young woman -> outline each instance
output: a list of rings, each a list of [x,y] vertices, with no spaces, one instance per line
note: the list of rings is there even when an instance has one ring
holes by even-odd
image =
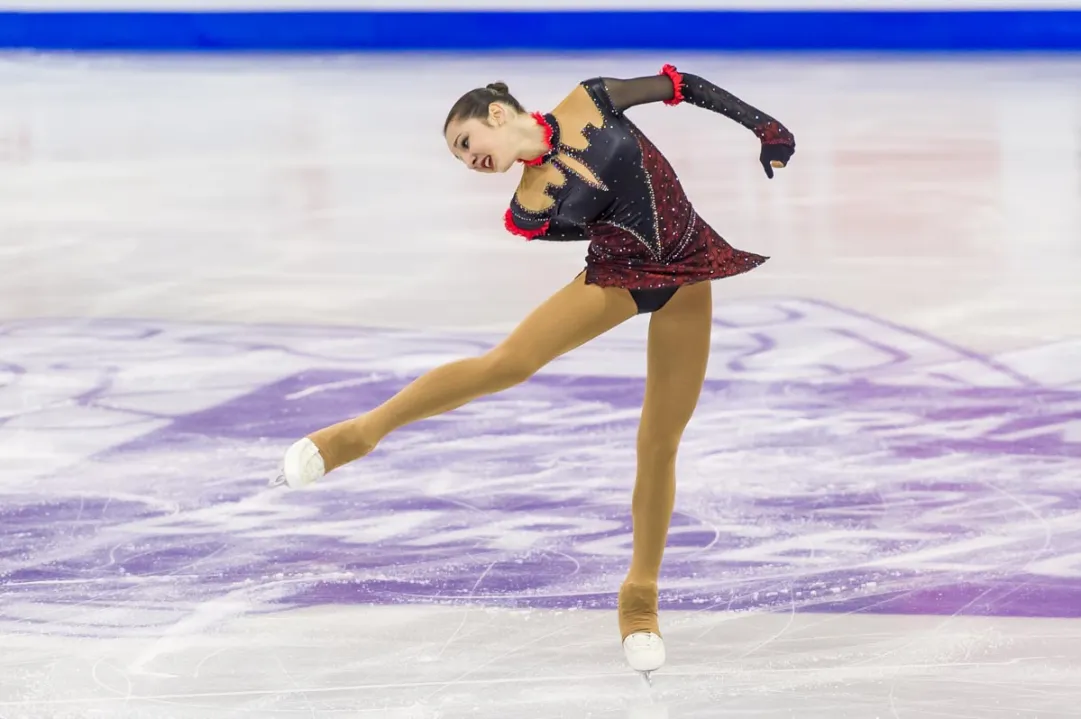
[[[753,131],[761,143],[760,161],[768,178],[789,161],[795,150],[794,136],[777,121],[706,80],[666,65],[658,75],[631,79],[594,78],[580,83],[550,114],[528,113],[501,82],[468,92],[452,107],[443,129],[450,151],[470,169],[481,172],[506,172],[520,162],[525,169],[505,216],[506,229],[525,238],[556,241],[583,240],[589,243],[585,270],[530,314],[501,344],[482,356],[449,363],[424,374],[381,405],[360,416],[314,432],[288,449],[279,483],[299,488],[372,451],[391,431],[525,381],[552,360],[640,313],[649,313],[646,390],[637,440],[637,473],[632,502],[633,546],[629,571],[619,592],[618,618],[626,658],[633,669],[647,673],[662,666],[666,656],[658,624],[658,578],[674,503],[676,451],[698,400],[709,356],[712,312],[711,280],[744,273],[768,258],[733,248],[694,211],[667,159],[625,115],[627,108],[646,103],[689,103],[727,116]]]

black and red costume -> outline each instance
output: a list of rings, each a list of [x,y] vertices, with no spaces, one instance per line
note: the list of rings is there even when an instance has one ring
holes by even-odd
[[[776,120],[702,78],[665,66],[657,76],[621,80],[597,77],[583,82],[551,113],[532,115],[548,132],[549,151],[529,162],[504,220],[508,230],[526,238],[557,241],[588,240],[586,283],[625,288],[637,294],[653,290],[666,290],[668,298],[681,285],[745,273],[766,261],[766,257],[733,248],[695,212],[668,160],[623,112],[631,106],[658,101],[673,105],[685,102],[725,115],[752,130],[763,144],[760,159],[769,178],[773,176],[771,161],[787,162],[795,150],[794,136]]]

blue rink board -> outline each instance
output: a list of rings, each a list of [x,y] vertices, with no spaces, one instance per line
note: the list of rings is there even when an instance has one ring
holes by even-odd
[[[0,12],[0,48],[15,49],[105,51],[253,51],[290,52],[335,51],[586,51],[591,50],[816,51],[968,52],[979,51],[1081,51],[1081,10],[1005,11],[423,11],[396,12],[364,11],[204,12]]]

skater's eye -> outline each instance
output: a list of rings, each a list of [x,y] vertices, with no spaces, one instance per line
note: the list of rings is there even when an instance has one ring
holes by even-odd
[[[469,148],[469,142],[468,137],[462,139],[462,145],[463,149],[468,150]]]

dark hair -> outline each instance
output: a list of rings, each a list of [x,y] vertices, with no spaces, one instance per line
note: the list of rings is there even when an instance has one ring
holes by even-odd
[[[521,113],[525,112],[524,108],[509,92],[508,86],[501,82],[489,83],[486,87],[472,90],[463,95],[453,106],[448,115],[443,128],[444,134],[451,122],[458,119],[487,118],[489,114],[489,106],[494,102],[501,102]]]

